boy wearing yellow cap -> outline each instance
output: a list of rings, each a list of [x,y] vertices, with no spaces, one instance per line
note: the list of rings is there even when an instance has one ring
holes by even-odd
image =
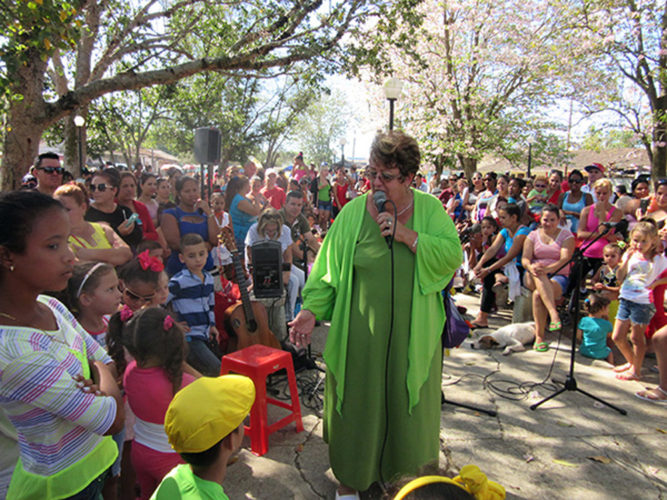
[[[249,378],[239,375],[225,375],[217,378],[201,377],[181,390],[175,395],[167,410],[164,426],[170,443],[187,463],[176,467],[164,478],[150,500],[201,499],[229,500],[222,487],[229,457],[240,447],[243,437],[243,421],[248,414],[255,399],[255,391],[253,383]]]

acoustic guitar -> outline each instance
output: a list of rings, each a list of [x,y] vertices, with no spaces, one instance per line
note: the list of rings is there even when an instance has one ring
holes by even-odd
[[[240,253],[236,245],[233,231],[228,227],[223,227],[220,235],[224,245],[230,251],[241,296],[241,302],[228,307],[225,311],[225,322],[228,332],[234,334],[230,337],[229,348],[229,353],[256,344],[260,344],[281,350],[281,345],[269,328],[268,323],[268,316],[264,305],[259,302],[250,300],[247,283]]]

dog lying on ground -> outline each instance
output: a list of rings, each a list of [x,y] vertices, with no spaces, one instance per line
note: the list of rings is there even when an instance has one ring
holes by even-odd
[[[532,342],[535,337],[535,322],[526,322],[522,323],[510,324],[503,327],[490,334],[482,335],[471,343],[471,347],[474,349],[504,348],[502,355],[508,355],[512,352],[520,352],[525,350],[524,344]]]

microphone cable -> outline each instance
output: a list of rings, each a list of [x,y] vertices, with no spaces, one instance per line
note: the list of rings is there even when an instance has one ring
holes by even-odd
[[[397,220],[397,208],[395,203],[391,200],[386,200],[386,203],[391,203],[394,214],[394,222],[392,225],[392,233],[391,237],[388,241],[388,245],[390,253],[390,264],[391,268],[390,273],[390,322],[385,361],[385,427],[382,445],[380,452],[379,467],[379,475],[380,481],[384,486],[385,480],[383,474],[383,462],[384,454],[388,439],[389,411],[389,404],[388,369],[389,359],[391,348],[394,325],[395,280],[394,259],[394,248],[393,244],[396,230]]]

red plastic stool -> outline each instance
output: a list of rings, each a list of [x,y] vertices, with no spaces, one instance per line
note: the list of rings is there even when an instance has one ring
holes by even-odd
[[[253,380],[256,391],[256,398],[250,413],[250,426],[244,426],[245,435],[249,435],[251,439],[251,451],[259,457],[268,451],[268,435],[294,421],[297,433],[303,431],[303,426],[295,375],[292,358],[288,352],[257,344],[245,348],[222,357],[221,366],[221,375],[231,372],[247,376]],[[266,396],[266,377],[281,369],[286,369],[291,399],[291,404],[271,398]],[[292,411],[289,415],[269,425],[267,421],[267,403]]]

